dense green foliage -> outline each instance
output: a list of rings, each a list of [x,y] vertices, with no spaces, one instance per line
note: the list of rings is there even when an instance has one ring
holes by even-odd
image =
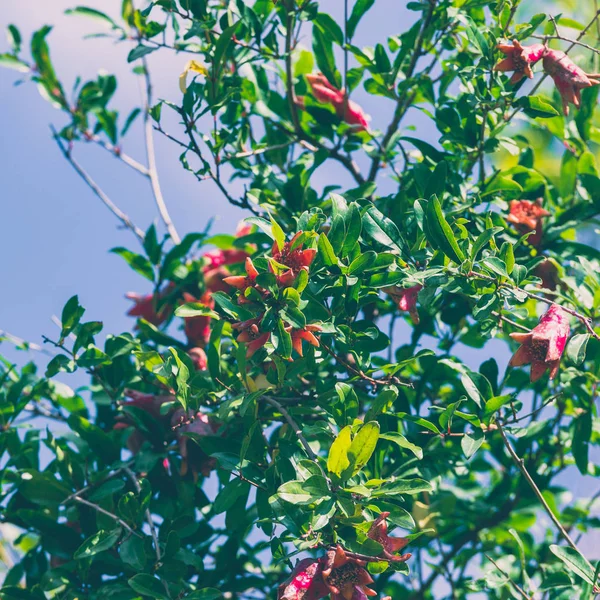
[[[571,500],[554,481],[569,468],[594,476],[600,474],[590,449],[600,441],[595,399],[600,378],[600,337],[594,329],[600,303],[600,252],[576,233],[592,230],[600,211],[596,80],[582,71],[596,72],[595,22],[520,16],[519,0],[431,0],[407,3],[417,18],[412,27],[368,49],[352,42],[374,0],[352,0],[341,24],[312,0],[155,0],[142,8],[124,0],[122,14],[109,16],[89,8],[72,9],[73,18],[93,17],[104,35],[132,46],[128,58],[147,90],[146,104],[124,116],[111,104],[117,83],[112,75],[78,81],[72,93],[50,61],[48,26],[32,35],[29,58],[17,27],[9,26],[10,45],[0,64],[21,71],[62,114],[54,136],[67,160],[134,235],[131,247],[112,249],[153,286],[154,295],[134,298],[135,329],[118,335],[104,331],[101,321],[85,321],[77,296],[65,303],[60,336],[43,346],[54,353],[44,373],[32,365],[0,364],[2,527],[15,526],[19,532],[0,594],[2,600],[32,599],[321,598],[361,600],[366,589],[295,592],[287,581],[298,558],[321,557],[337,545],[347,551],[354,574],[363,560],[379,598],[594,598],[597,568],[580,552],[578,534],[597,526],[592,500]],[[225,200],[249,212],[237,235],[201,232],[179,237],[160,194],[151,136],[168,136],[184,167],[203,185],[212,180]],[[77,146],[98,143],[151,181],[164,228],[140,229],[108,199],[76,160]],[[154,101],[148,64],[155,52],[181,52],[191,59],[180,79],[181,97]],[[369,128],[365,110],[348,97],[359,89],[392,105],[394,115],[385,132]],[[528,87],[512,41],[535,45],[549,38],[533,60],[536,84],[548,73],[559,87]],[[135,119],[144,120],[149,165],[145,167],[123,153],[123,140]],[[402,126],[405,115],[417,107],[439,134],[432,144]],[[381,513],[409,545],[401,558],[372,524]],[[495,338],[520,349],[510,365],[490,357],[488,342]],[[313,174],[336,162],[348,177],[317,190]],[[53,378],[79,370],[90,374],[90,387],[74,392]],[[313,563],[320,586],[332,581],[324,558]],[[477,350],[485,360],[463,363],[464,347]],[[24,427],[32,415],[45,416],[49,427]],[[564,116],[560,103],[576,102],[582,89],[581,107]],[[572,33],[581,44],[566,43],[554,27]],[[502,70],[516,70],[521,80],[513,85]],[[231,182],[243,182],[243,196],[232,191]],[[312,50],[298,43],[312,37]],[[550,48],[568,50],[570,60]]]

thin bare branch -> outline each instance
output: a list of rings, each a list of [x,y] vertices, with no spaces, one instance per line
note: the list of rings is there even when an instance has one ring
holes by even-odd
[[[533,479],[525,466],[524,461],[516,452],[508,438],[500,421],[497,421],[496,423],[503,440],[505,446],[514,463],[518,467],[526,481],[538,499],[544,509],[558,530],[560,534],[573,550],[575,550],[585,561],[593,572],[594,568],[584,556],[548,504],[539,488]]]
[[[132,534],[138,537],[143,538],[143,536],[139,533],[133,529],[124,521],[116,515],[112,513],[98,505],[83,498],[77,495],[78,496],[72,496],[70,500],[89,507],[100,513],[105,515],[113,520],[121,526]],[[66,500],[63,504],[67,502]]]
[[[72,151],[65,144],[58,134],[55,128],[51,125],[51,131],[56,142],[63,155],[79,175],[95,194],[114,215],[122,222],[125,227],[129,229],[137,236],[139,240],[143,242],[144,238],[144,232],[132,222],[129,216],[120,209],[106,194],[76,160],[72,155]]]
[[[515,582],[511,578],[488,554],[485,554],[486,557],[494,566],[508,581],[511,585],[520,595],[520,596],[526,600],[531,600],[535,595],[530,596]]]
[[[150,113],[152,102],[152,83],[148,64],[145,58],[142,60],[145,85],[141,86],[143,95],[144,109],[143,107],[145,142],[148,166],[148,174],[152,190],[159,213],[173,242],[179,244],[181,239],[172,221],[161,190],[156,163],[152,121]]]
[[[128,166],[144,176],[149,178],[149,170],[143,165],[128,155],[122,152],[120,148],[106,141],[99,136],[87,131],[83,134],[85,140],[96,144],[103,148],[116,158],[118,159]]]

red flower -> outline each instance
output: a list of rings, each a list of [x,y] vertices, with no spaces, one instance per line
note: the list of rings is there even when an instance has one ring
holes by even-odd
[[[316,249],[302,249],[304,242],[298,243],[298,239],[303,233],[302,231],[295,234],[292,239],[284,244],[283,248],[280,249],[276,242],[272,248],[272,256],[275,261],[288,267],[296,276],[302,270],[308,270],[308,268],[313,261],[317,253]]]
[[[171,418],[171,426],[176,430],[176,437],[179,447],[179,452],[182,459],[180,474],[185,475],[190,468],[195,478],[199,472],[205,477],[209,476],[211,471],[216,467],[216,460],[208,455],[195,443],[188,445],[189,439],[184,433],[193,433],[200,436],[210,436],[215,435],[220,426],[209,416],[198,411],[192,418],[189,418],[183,408],[175,410]]]
[[[207,357],[205,351],[200,347],[196,347],[189,350],[188,353],[194,364],[196,370],[202,371],[207,369]]]
[[[514,200],[510,202],[510,211],[507,219],[510,223],[514,224],[516,229],[522,234],[528,233],[534,231],[534,232],[528,239],[533,246],[538,246],[541,241],[543,233],[543,226],[542,219],[552,214],[543,208],[540,201],[518,200]]]
[[[567,315],[557,304],[552,304],[545,314],[540,318],[539,323],[530,333],[513,333],[509,336],[522,345],[512,357],[509,363],[511,367],[531,364],[531,371],[530,378],[532,382],[539,380],[547,369],[551,370],[549,376],[551,380],[556,376],[565,346],[570,333],[570,329]]]
[[[545,45],[537,43],[529,46],[522,46],[518,40],[513,40],[512,45],[508,44],[498,44],[496,48],[507,56],[494,67],[494,71],[515,71],[510,80],[510,84],[515,84],[525,77],[533,78],[533,73],[531,66],[541,59],[547,49]]]
[[[246,288],[254,286],[258,273],[250,257],[245,258],[245,268],[247,275],[245,276],[232,276],[224,278],[223,281],[229,285],[243,292]]]
[[[364,561],[348,556],[339,544],[335,549],[327,552],[327,556],[323,563],[322,576],[323,580],[330,593],[331,600],[366,600],[368,596],[375,596],[376,592],[366,586],[374,581],[364,568],[366,564]]]
[[[358,104],[348,99],[345,90],[341,90],[333,86],[321,72],[317,74],[309,74],[306,76],[316,100],[321,103],[333,106],[339,118],[351,126],[355,126],[360,130],[367,130],[369,118]]]
[[[561,96],[564,114],[568,116],[569,110],[569,102],[579,108],[581,100],[581,89],[600,84],[600,75],[596,74],[587,74],[579,67],[562,51],[548,49],[545,53],[543,59],[544,70],[551,76]]]
[[[302,329],[291,329],[290,333],[292,341],[292,346],[301,357],[303,356],[302,340],[306,341],[315,347],[319,347],[319,341],[313,332],[318,332],[323,329],[317,325],[312,325],[308,324]]]
[[[376,520],[372,524],[367,534],[368,537],[383,545],[382,557],[388,560],[398,562],[406,562],[411,556],[410,552],[399,556],[393,553],[400,551],[409,543],[409,539],[393,537],[388,535],[386,519],[390,513],[388,512],[382,512]]]
[[[211,318],[207,316],[198,316],[194,317],[188,317],[184,318],[184,330],[189,344],[195,346],[204,347],[207,343],[210,337],[210,324]],[[191,294],[186,292],[182,295],[185,303],[198,302],[210,308],[214,308],[214,301],[211,296],[210,292],[205,292],[199,300]]]
[[[278,591],[278,600],[318,600],[329,594],[329,589],[325,586],[322,576],[322,567],[321,563],[318,559],[306,558],[297,563],[289,579],[280,585]]]
[[[394,286],[383,288],[383,291],[391,296],[393,300],[397,303],[398,308],[403,311],[408,311],[413,322],[418,325],[420,321],[417,305],[418,293],[422,289],[423,285],[418,285],[408,288],[399,288]]]
[[[247,344],[247,350],[246,357],[248,358],[265,345],[270,338],[271,333],[261,333],[258,325],[262,319],[262,315],[260,316],[246,321],[233,324],[232,328],[242,332],[238,335],[237,342]]]
[[[160,325],[170,317],[173,307],[169,304],[163,304],[158,308],[165,296],[173,289],[174,285],[170,283],[161,291],[156,294],[141,294],[134,292],[128,292],[125,296],[126,298],[134,301],[134,304],[127,313],[128,316],[142,318],[150,323],[154,325]]]

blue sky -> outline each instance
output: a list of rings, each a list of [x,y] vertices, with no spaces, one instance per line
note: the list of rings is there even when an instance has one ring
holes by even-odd
[[[65,117],[42,99],[32,84],[12,87],[18,76],[17,72],[0,69],[0,129],[2,133],[0,195],[1,200],[0,279],[5,287],[0,304],[0,328],[31,341],[40,342],[42,334],[55,335],[57,330],[50,317],[60,313],[66,300],[75,293],[87,310],[86,318],[104,320],[106,333],[132,329],[132,320],[124,315],[130,303],[123,296],[128,290],[149,291],[148,283],[130,270],[121,258],[107,251],[117,245],[137,249],[132,233],[118,228],[118,222],[83,183],[60,154],[49,133],[49,124],[64,125]],[[47,23],[56,25],[48,39],[57,72],[69,90],[77,74],[89,79],[101,70],[116,74],[120,82],[115,100],[123,119],[140,100],[137,78],[125,60],[131,46],[104,39],[81,40],[84,34],[102,30],[96,22],[63,14],[64,10],[78,4],[72,0],[3,2],[1,24],[16,23],[27,42],[32,32]],[[179,153],[172,143],[157,136],[157,160],[163,193],[180,234],[203,229],[210,217],[217,217],[213,232],[232,232],[243,213],[228,204],[211,182],[198,183],[192,175],[183,171],[178,160]],[[148,182],[99,148],[81,145],[75,155],[110,197],[144,230],[158,217]],[[419,14],[405,10],[397,0],[378,0],[360,27],[354,42],[358,45],[371,45],[390,35],[406,30]],[[179,100],[178,78],[188,57],[160,51],[149,56],[157,97]],[[384,129],[391,117],[391,100],[369,98],[358,90],[355,97],[372,116],[371,126]],[[493,355],[502,367],[508,362],[508,348],[503,342],[493,341],[479,352],[465,350],[462,357],[475,367]],[[314,184],[319,187],[333,183],[350,184],[345,174],[337,165],[329,163],[316,173]],[[141,124],[135,124],[124,145],[124,151],[145,164]],[[435,132],[417,110],[411,111],[407,125],[415,125],[418,135],[436,143]],[[572,472],[562,482],[578,495],[594,491],[589,482]],[[85,4],[118,16],[120,0],[91,0]],[[321,5],[341,18],[343,3],[339,0],[328,0]],[[25,358],[3,343],[2,352],[22,363]],[[66,378],[71,386],[85,384],[85,379]],[[33,356],[43,366],[46,358]],[[310,39],[305,36],[304,44],[310,47]],[[398,332],[406,335],[407,327]],[[0,52],[9,48],[0,45]]]

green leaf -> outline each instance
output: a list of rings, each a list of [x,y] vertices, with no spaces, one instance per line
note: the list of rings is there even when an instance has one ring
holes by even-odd
[[[144,548],[144,540],[136,536],[132,535],[122,543],[119,548],[119,553],[121,560],[137,571],[143,570],[146,564],[147,560]]]
[[[115,247],[109,251],[120,256],[125,259],[125,260],[133,270],[150,281],[154,281],[154,271],[151,263],[145,256],[135,253],[123,247]]]
[[[495,234],[503,231],[503,227],[491,227],[482,232],[474,243],[471,252],[470,257],[472,261],[475,261],[479,252],[483,249]]]
[[[356,31],[356,29],[361,19],[364,15],[374,4],[375,0],[357,0],[354,5],[350,16],[347,23],[347,33],[348,39],[352,39]]]
[[[522,108],[526,115],[535,118],[549,118],[557,116],[560,114],[553,106],[540,96],[528,96],[522,96],[515,102],[515,106]]]
[[[351,470],[351,474],[354,475],[360,471],[368,462],[375,449],[379,436],[380,426],[375,420],[362,425],[352,441],[348,450],[348,457],[350,461],[350,465],[347,469]]]
[[[280,251],[282,250],[285,244],[285,233],[277,222],[271,217],[271,228],[273,237]]]
[[[32,470],[21,473],[18,486],[21,493],[28,500],[42,506],[53,507],[55,508],[67,498],[71,492],[63,483],[58,481],[55,477],[48,473],[40,473]]]
[[[98,10],[92,8],[80,6],[71,9],[67,9],[65,12],[66,15],[78,15],[88,17],[102,22],[116,29],[118,27],[114,20],[104,13]]]
[[[375,207],[371,206],[363,215],[363,226],[365,233],[377,242],[389,249],[396,250],[400,255],[407,256],[409,253],[407,244],[395,223],[386,217]]]
[[[325,234],[321,233],[318,239],[318,246],[317,244],[318,251],[325,265],[329,266],[337,264],[337,258],[335,254],[334,250],[330,242]]]
[[[394,479],[383,485],[378,489],[372,493],[372,497],[389,496],[404,494],[417,494],[423,492],[432,492],[433,489],[430,483],[424,480],[414,478],[416,479]]]
[[[574,573],[591,585],[595,585],[594,576],[594,570],[591,564],[577,551],[570,547],[561,547],[557,545],[550,545],[550,551],[564,563],[568,570]]]
[[[132,49],[129,53],[127,57],[127,62],[130,63],[135,61],[153,52],[159,48],[156,46],[144,46],[143,44],[139,44],[139,45]]]
[[[499,410],[504,406],[509,403],[513,400],[514,396],[513,394],[505,394],[507,395],[495,396],[490,399],[486,401],[485,405],[484,414],[484,418],[488,418]]]
[[[575,334],[569,341],[566,349],[566,353],[569,359],[576,365],[580,365],[585,361],[587,344],[590,338],[590,334]]]
[[[221,599],[223,595],[220,591],[215,588],[204,588],[201,590],[197,590],[186,595],[184,600],[217,600]]]
[[[474,433],[470,434],[465,433],[465,434],[461,440],[461,447],[466,458],[468,459],[472,457],[477,451],[481,447],[485,440],[485,436],[481,430],[475,430]]]
[[[340,432],[330,447],[327,463],[327,467],[330,472],[340,477],[342,473],[349,467],[350,462],[348,456],[348,452],[352,441],[351,434],[351,427],[346,425]]]
[[[176,316],[184,318],[188,318],[202,316],[207,316],[214,319],[220,319],[220,315],[204,304],[197,302],[191,302],[182,305],[176,308],[175,313]]]
[[[71,414],[67,421],[70,427],[89,445],[92,452],[108,465],[118,460],[120,456],[120,448],[114,442],[110,436],[97,426],[79,415],[75,414]]]
[[[160,580],[153,576],[148,574],[141,573],[134,576],[130,579],[128,581],[129,586],[137,593],[147,596],[156,600],[169,600],[169,596],[166,595],[165,589]]]
[[[423,458],[423,452],[422,448],[408,441],[402,434],[395,432],[390,432],[381,434],[379,438],[394,442],[399,446],[410,451],[420,460]]]
[[[120,538],[122,531],[120,527],[109,531],[104,530],[100,530],[85,540],[81,546],[74,553],[73,558],[77,560],[87,559],[94,555],[112,548]]]
[[[465,258],[448,223],[443,214],[439,200],[434,196],[427,202],[425,210],[425,233],[428,240],[434,249],[439,249],[452,260],[459,264],[463,262]]]
[[[338,23],[334,20],[332,16],[327,13],[318,13],[312,22],[320,29],[323,34],[331,39],[340,46],[343,46],[344,40],[342,29]]]
[[[30,68],[28,64],[14,56],[3,52],[0,56],[0,66],[10,68],[16,70],[20,72],[29,72]]]
[[[64,340],[75,328],[79,323],[85,311],[85,309],[79,305],[78,296],[76,295],[70,298],[65,305],[62,312],[61,319],[62,328],[61,333],[61,340]]]
[[[348,275],[357,275],[361,273],[376,262],[377,254],[373,251],[370,250],[359,256],[351,262],[348,268]]]
[[[282,319],[278,319],[277,326],[277,339],[278,343],[276,348],[281,357],[288,360],[291,356],[292,350],[292,342],[290,333],[286,331],[285,326]],[[275,345],[275,340],[273,340],[273,341]]]
[[[324,33],[319,27],[312,27],[313,37],[312,42],[313,52],[319,69],[332,84],[337,85],[340,78],[336,68],[332,42],[332,38]]]
[[[304,505],[311,504],[320,500],[329,494],[326,480],[322,476],[314,475],[303,481],[290,481],[283,484],[278,488],[277,493],[283,500],[292,504]]]

